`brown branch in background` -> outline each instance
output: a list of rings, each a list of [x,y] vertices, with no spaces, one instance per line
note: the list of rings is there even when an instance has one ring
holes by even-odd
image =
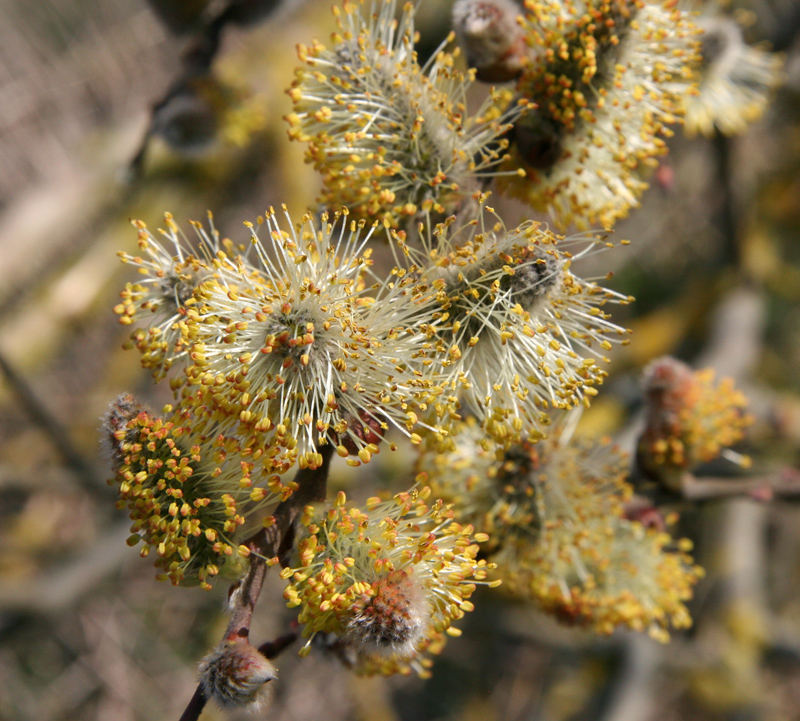
[[[779,498],[789,499],[800,497],[800,471],[790,467],[785,467],[774,472],[746,477],[706,476],[696,476],[689,471],[683,472],[678,483],[668,489],[654,479],[645,479],[641,476],[637,476],[637,493],[625,509],[629,517],[648,525],[652,522],[659,525],[656,512],[660,506],[673,504],[678,501],[698,502],[740,498],[766,502]]]
[[[7,622],[12,622],[15,614],[38,614],[56,617],[84,597],[94,592],[103,579],[120,568],[130,555],[125,540],[130,534],[130,522],[126,520],[115,524],[94,540],[83,554],[68,561],[58,560],[46,569],[29,579],[18,580],[13,583],[0,584],[0,631],[6,627]]]
[[[219,49],[222,32],[229,19],[224,12],[208,21],[192,40],[181,58],[181,69],[162,97],[152,104],[147,127],[137,150],[128,165],[128,181],[133,182],[141,176],[148,147],[152,138],[157,132],[160,114],[174,98],[182,93],[193,79],[206,75],[210,70],[211,65]]]
[[[755,372],[764,347],[764,339],[767,322],[767,301],[763,291],[753,286],[736,286],[729,291],[720,300],[711,315],[707,343],[704,350],[695,360],[692,365],[697,368],[713,367],[719,377],[730,377],[740,386],[747,386]]]
[[[792,497],[800,495],[800,472],[792,468],[785,468],[775,473],[741,479],[718,477],[697,477],[690,473],[684,474],[681,485],[681,494],[684,499],[694,501],[746,496],[756,500],[768,501],[775,497]]]
[[[655,641],[642,634],[625,634],[619,642],[617,665],[597,699],[592,714],[593,721],[637,721],[651,717],[657,704],[657,674],[662,654],[661,649]]]
[[[295,522],[305,506],[311,502],[324,501],[326,497],[328,472],[334,448],[333,444],[329,443],[319,449],[323,463],[316,469],[303,468],[298,471],[295,477],[297,488],[290,498],[278,505],[273,516],[273,524],[254,535],[246,544],[251,550],[249,573],[231,596],[231,616],[222,641],[248,638],[252,616],[262,588],[267,568],[267,559],[279,558],[283,564],[293,544]],[[207,701],[203,686],[199,685],[179,721],[197,721]],[[291,633],[261,645],[258,650],[268,659],[274,658],[295,640],[296,634]]]
[[[716,129],[712,140],[716,175],[716,182],[719,190],[718,205],[716,212],[716,224],[722,236],[722,250],[721,259],[724,264],[742,270],[742,249],[738,231],[739,225],[733,187],[733,174],[731,158],[732,140]]]
[[[81,486],[93,493],[104,486],[93,467],[76,448],[62,424],[39,398],[33,389],[0,351],[0,371],[22,406],[35,424],[42,429],[64,460],[66,466],[72,470]]]
[[[785,52],[789,50],[800,35],[800,4],[791,2],[780,4],[775,2],[771,8],[772,12],[771,25],[768,39],[771,49],[775,52]]]
[[[185,92],[193,80],[210,74],[212,64],[220,48],[223,32],[227,27],[237,25],[244,26],[259,22],[279,9],[284,3],[280,0],[230,0],[214,15],[204,19],[198,30],[192,37],[181,58],[181,69],[162,97],[152,105],[148,125],[137,150],[128,165],[128,181],[133,182],[141,176],[148,147],[151,139],[159,131],[160,115],[173,99]],[[151,4],[159,16],[170,28],[173,32],[178,31],[179,27],[173,27],[168,18],[169,12],[159,12],[159,3],[151,0]],[[185,21],[190,21],[192,14],[189,10],[188,17],[176,21],[180,27]]]

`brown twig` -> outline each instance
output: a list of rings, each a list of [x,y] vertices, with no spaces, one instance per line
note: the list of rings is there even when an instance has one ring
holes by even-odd
[[[293,544],[295,523],[304,506],[311,502],[324,500],[326,496],[328,471],[334,448],[330,443],[320,448],[323,463],[316,469],[302,468],[295,475],[296,490],[290,498],[278,505],[273,516],[273,523],[267,528],[254,535],[246,544],[251,551],[249,572],[231,598],[231,616],[223,640],[228,641],[238,638],[248,638],[253,613],[263,585],[267,569],[267,559],[278,558],[284,561]],[[202,685],[198,685],[192,698],[181,716],[179,721],[197,721],[207,701]],[[269,658],[275,657],[296,639],[296,634],[288,634],[259,646],[259,651]]]
[[[322,463],[317,469],[302,468],[297,472],[295,479],[297,488],[289,499],[279,504],[274,515],[274,523],[268,528],[264,530],[261,550],[267,558],[278,557],[284,564],[286,555],[293,545],[293,532],[295,521],[307,504],[326,500],[327,480],[330,463],[334,449],[333,445],[329,443],[321,447]]]
[[[207,699],[203,689],[202,685],[198,685],[189,703],[178,721],[197,721],[199,718],[206,703]]]
[[[298,636],[297,632],[290,632],[279,637],[271,641],[264,642],[258,647],[258,651],[268,659],[272,659],[276,657],[290,645],[296,641]]]
[[[322,464],[315,469],[303,468],[298,471],[295,478],[297,488],[290,498],[278,505],[273,517],[274,521],[269,527],[254,535],[247,543],[252,552],[249,572],[235,595],[230,619],[225,638],[231,640],[235,638],[247,638],[252,615],[266,575],[267,559],[284,557],[291,549],[295,521],[305,505],[311,502],[324,500],[326,496],[328,470],[333,451],[333,444],[327,444],[321,448]]]
[[[112,572],[119,570],[120,566],[129,556],[129,549],[123,540],[130,535],[129,521],[122,521],[107,530],[92,543],[83,555],[68,562],[56,563],[30,580],[0,585],[0,630],[5,625],[5,616],[17,613],[51,615],[63,614],[65,609],[75,603],[82,597],[93,592],[100,581]]]
[[[231,614],[224,638],[229,641],[238,638],[248,639],[252,616],[264,582],[267,567],[265,559],[259,555],[252,554],[250,558],[250,565],[248,573],[232,598]],[[255,544],[250,544],[252,550],[256,550]]]
[[[181,57],[181,69],[163,96],[152,104],[147,128],[134,155],[128,164],[127,173],[129,182],[139,179],[142,173],[147,152],[151,139],[157,130],[159,113],[179,94],[185,89],[191,80],[209,73],[211,65],[220,47],[222,33],[228,21],[227,15],[223,12],[206,23],[193,39]]]
[[[785,467],[774,472],[750,477],[696,476],[688,471],[683,472],[678,480],[668,487],[655,477],[638,475],[637,496],[638,502],[631,505],[631,511],[634,515],[665,504],[673,503],[677,500],[697,502],[737,498],[747,498],[757,501],[770,501],[776,498],[792,498],[800,496],[800,471],[790,467]]]
[[[247,24],[273,12],[281,5],[280,0],[254,3],[250,0],[228,2],[220,11],[206,20],[193,37],[181,57],[180,70],[164,95],[152,104],[148,125],[139,146],[128,165],[128,177],[130,182],[138,179],[142,173],[148,148],[151,140],[158,130],[159,122],[159,114],[174,98],[182,93],[193,80],[210,74],[212,65],[221,46],[223,32],[231,25]]]
[[[737,207],[733,185],[732,151],[733,145],[732,140],[717,130],[712,140],[716,174],[716,181],[719,192],[718,206],[716,210],[716,222],[723,240],[721,259],[725,264],[742,270],[741,245],[739,230],[740,225],[737,213]]]

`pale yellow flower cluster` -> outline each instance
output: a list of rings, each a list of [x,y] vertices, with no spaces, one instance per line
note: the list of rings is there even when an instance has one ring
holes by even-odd
[[[523,16],[524,34],[531,58],[518,81],[518,92],[538,106],[517,123],[511,164],[520,164],[526,171],[525,178],[509,176],[504,182],[507,191],[541,211],[550,213],[556,226],[609,227],[630,212],[647,186],[646,173],[667,150],[664,139],[682,112],[684,96],[693,90],[697,30],[677,3],[642,0],[526,0]]]
[[[452,510],[430,497],[430,488],[414,489],[383,502],[376,498],[368,502],[364,510],[347,504],[343,493],[329,510],[309,509],[303,521],[305,535],[297,546],[296,561],[281,574],[289,581],[284,594],[290,606],[300,608],[299,619],[310,642],[318,634],[337,634],[352,650],[356,667],[366,673],[396,673],[413,669],[421,673],[431,664],[424,655],[440,650],[445,634],[460,634],[452,624],[473,608],[469,599],[478,583],[486,582],[488,563],[477,559],[478,541],[487,539],[484,534],[475,534],[472,527],[458,524]]]
[[[170,581],[205,586],[218,574],[241,575],[253,548],[242,541],[291,507],[280,553],[288,605],[298,608],[308,653],[314,643],[327,645],[362,673],[429,672],[430,659],[467,610],[476,584],[503,585],[559,619],[606,634],[622,626],[661,637],[690,623],[686,603],[700,574],[688,553],[691,544],[633,519],[627,459],[608,444],[585,445],[572,440],[570,412],[590,404],[604,378],[611,350],[628,336],[611,318],[611,308],[632,300],[579,273],[582,260],[612,246],[607,229],[636,205],[672,125],[688,106],[708,121],[713,111],[688,104],[697,67],[697,29],[675,0],[457,0],[454,27],[481,79],[515,83],[513,89],[493,90],[470,111],[474,71],[462,71],[450,36],[423,65],[417,60],[413,4],[398,9],[396,0],[363,0],[334,9],[339,27],[327,47],[317,41],[299,48],[301,66],[290,89],[289,137],[308,144],[307,159],[321,173],[323,210],[294,222],[285,209],[267,211],[235,241],[195,222],[196,241],[186,239],[169,214],[155,235],[137,220],[139,253],[120,256],[142,276],[125,287],[115,310],[155,380],[168,379],[175,399],[159,419],[124,396],[105,418],[121,501],[133,519],[133,537]],[[654,468],[678,472],[714,456],[742,435],[744,400],[730,385],[667,360],[648,371],[648,425],[638,452]],[[407,437],[419,459],[413,489],[357,507],[341,494],[334,504],[310,506],[292,527],[310,492],[283,506],[310,476],[323,488],[333,450],[353,467],[368,463],[397,433]],[[273,673],[272,667],[241,639],[227,639],[203,664],[204,691],[234,705],[249,703]],[[509,228],[487,203],[491,183],[550,216],[556,227],[601,225],[605,230],[564,236],[531,219]],[[740,74],[771,84],[765,65],[752,55]]]
[[[420,477],[431,484],[434,492],[453,503],[457,518],[490,536],[485,550],[506,590],[533,601],[561,621],[590,628],[599,633],[610,633],[620,626],[649,632],[653,637],[666,641],[669,628],[684,628],[692,622],[685,604],[700,574],[687,552],[692,546],[687,540],[674,541],[666,532],[626,518],[626,504],[632,496],[632,487],[626,482],[628,459],[610,444],[572,441],[566,424],[538,443],[524,443],[502,450],[482,437],[476,424],[467,424],[448,452],[431,451],[420,456]]]
[[[346,2],[342,8],[334,8],[339,26],[329,48],[319,42],[298,48],[301,64],[290,92],[295,111],[288,116],[290,138],[308,143],[307,157],[321,174],[324,187],[321,201],[329,207],[347,206],[357,214],[375,216],[395,221],[420,212],[452,213],[476,189],[484,176],[495,174],[509,142],[501,137],[518,111],[499,112],[500,97],[488,100],[474,113],[467,113],[467,94],[471,78],[456,68],[453,55],[441,48],[424,67],[419,64],[414,49],[414,10],[410,2],[403,7],[399,22],[395,20],[396,0],[387,0],[370,9],[361,4]]]
[[[461,227],[441,225],[426,242],[427,252],[421,260],[420,284],[432,297],[431,352],[444,377],[445,388],[483,421],[486,431],[500,441],[540,437],[549,422],[549,412],[588,403],[605,376],[601,363],[614,342],[626,342],[627,331],[611,322],[608,307],[631,300],[573,273],[573,262],[610,244],[603,238],[589,234],[567,237],[557,235],[538,223],[527,222],[508,230],[491,209],[481,204],[479,218]]]

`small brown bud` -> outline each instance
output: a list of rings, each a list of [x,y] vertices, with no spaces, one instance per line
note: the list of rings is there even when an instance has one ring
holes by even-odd
[[[459,41],[466,53],[468,64],[476,69],[478,79],[487,82],[506,82],[519,76],[525,63],[526,56],[522,30],[517,20],[522,9],[511,0],[457,0],[453,8],[453,25]]]
[[[277,671],[270,661],[244,639],[237,639],[230,641],[225,641],[203,660],[200,667],[201,683],[206,697],[215,699],[222,707],[247,705],[259,701],[259,692],[266,683],[277,678]]]
[[[646,528],[651,528],[661,531],[665,531],[667,526],[666,520],[660,510],[653,505],[648,499],[641,496],[634,496],[624,504],[624,517],[628,520],[639,522]]]
[[[697,395],[697,386],[694,374],[690,367],[674,358],[666,356],[653,361],[644,371],[643,380],[643,389],[647,404],[647,426],[673,426],[678,423],[678,416],[683,409],[694,405]]]

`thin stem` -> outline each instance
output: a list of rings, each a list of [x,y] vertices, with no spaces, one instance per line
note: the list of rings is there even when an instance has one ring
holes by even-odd
[[[330,463],[335,447],[329,443],[319,449],[323,462],[318,468],[312,469],[305,468],[299,470],[295,477],[297,488],[290,498],[278,505],[273,516],[274,521],[272,525],[260,532],[252,539],[266,558],[278,558],[284,566],[286,557],[291,550],[294,539],[294,526],[297,518],[307,504],[325,500],[327,493],[327,480]]]
[[[206,703],[207,699],[201,685],[198,685],[190,701],[179,720],[180,721],[197,721],[199,718]]]
[[[296,632],[290,632],[270,641],[265,642],[258,647],[258,651],[268,659],[272,659],[276,657],[297,639],[298,635]]]
[[[303,468],[299,470],[295,477],[297,488],[290,498],[278,505],[273,515],[274,523],[249,539],[246,545],[251,549],[250,568],[247,575],[232,597],[231,616],[222,642],[241,638],[248,639],[253,613],[262,589],[267,569],[267,559],[277,557],[284,560],[290,551],[294,540],[294,525],[304,506],[311,502],[324,500],[327,492],[327,479],[334,446],[329,443],[319,449],[324,462],[316,469]],[[179,721],[197,721],[207,700],[201,685],[199,685]],[[297,634],[291,632],[259,647],[259,651],[268,658],[274,658],[296,639]]]
[[[228,625],[224,638],[229,641],[238,638],[248,639],[252,616],[266,576],[266,561],[259,555],[252,554],[250,558],[250,565],[248,573],[233,598],[234,600]]]
[[[729,498],[747,498],[758,501],[769,501],[776,497],[791,498],[800,496],[800,471],[790,467],[786,467],[772,473],[744,478],[737,478],[721,476],[705,476],[699,477],[687,471],[681,475],[679,484],[669,489],[659,484],[656,488],[640,489],[637,493],[641,502],[645,497],[654,509],[661,505],[673,503],[678,499],[694,502],[710,501]],[[650,509],[639,504],[632,504],[631,511],[635,514]],[[650,481],[657,480],[650,477]]]
[[[0,371],[19,400],[35,424],[39,426],[49,438],[64,460],[67,466],[72,469],[83,487],[91,491],[95,491],[103,486],[94,469],[77,449],[62,424],[40,399],[30,385],[5,357],[0,352]]]

